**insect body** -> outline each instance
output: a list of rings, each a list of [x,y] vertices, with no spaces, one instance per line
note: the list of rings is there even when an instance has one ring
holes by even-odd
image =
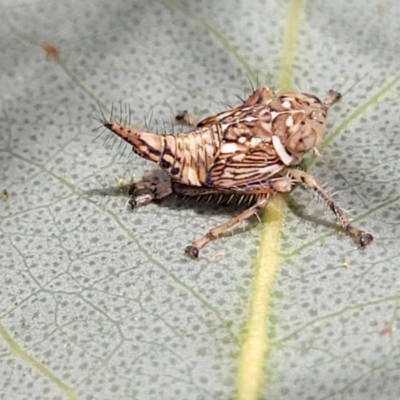
[[[284,193],[291,191],[294,183],[300,182],[310,187],[322,198],[336,216],[344,230],[350,235],[356,238],[360,247],[366,247],[373,239],[371,235],[351,225],[341,210],[312,176],[296,168],[302,160],[305,154],[311,150],[318,154],[318,148],[325,130],[327,111],[341,97],[339,93],[330,90],[327,99],[323,102],[313,95],[305,93],[287,92],[277,96],[268,88],[257,89],[240,107],[225,111],[200,121],[191,132],[186,133],[159,135],[127,127],[112,121],[102,121],[104,126],[132,145],[133,151],[142,157],[158,164],[170,176],[170,181],[157,184],[147,181],[139,182],[133,186],[131,205],[143,204],[155,199],[159,199],[173,193],[189,196],[223,195],[251,197],[256,200],[249,208],[227,222],[210,230],[207,234],[186,247],[186,254],[197,259],[200,250],[205,244],[236,224],[247,219],[266,206],[270,195],[277,192]],[[149,193],[137,195],[142,191]]]

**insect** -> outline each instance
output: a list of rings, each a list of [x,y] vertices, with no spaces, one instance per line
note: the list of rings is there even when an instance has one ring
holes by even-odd
[[[317,154],[325,129],[328,109],[342,97],[338,92],[330,91],[325,101],[321,101],[311,93],[287,92],[277,95],[271,89],[264,87],[254,91],[240,106],[203,119],[190,132],[160,135],[131,128],[113,120],[102,119],[102,125],[130,144],[133,151],[142,157],[158,164],[170,177],[170,182],[153,182],[145,179],[133,185],[131,189],[132,198],[130,203],[133,207],[166,197],[172,193],[192,197],[216,195],[228,196],[230,201],[233,198],[245,198],[253,200],[248,208],[222,225],[212,228],[202,237],[192,242],[184,251],[191,257],[197,258],[200,250],[210,241],[235,225],[249,218],[267,205],[269,197],[274,193],[289,193],[296,183],[302,183],[317,193],[336,216],[344,231],[355,239],[360,248],[364,248],[372,242],[373,236],[351,225],[343,212],[311,175],[297,168],[306,153],[312,150]]]

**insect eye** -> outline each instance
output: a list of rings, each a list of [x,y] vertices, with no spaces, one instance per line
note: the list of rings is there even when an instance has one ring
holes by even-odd
[[[294,149],[296,153],[304,153],[314,148],[316,144],[317,140],[317,133],[313,128],[309,127],[305,129],[303,133],[299,138],[296,144]]]

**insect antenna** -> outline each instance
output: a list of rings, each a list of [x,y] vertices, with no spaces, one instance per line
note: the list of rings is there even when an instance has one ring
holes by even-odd
[[[371,71],[368,71],[362,78],[357,81],[348,89],[343,93],[342,92],[342,97],[343,97],[348,93],[356,86],[362,81],[369,75],[370,75]]]
[[[323,103],[326,109],[330,108],[330,107],[342,98],[348,93],[353,90],[354,87],[356,86],[369,75],[371,71],[369,71],[360,79],[356,82],[348,89],[342,94],[333,90],[329,90],[328,94],[328,98]]]

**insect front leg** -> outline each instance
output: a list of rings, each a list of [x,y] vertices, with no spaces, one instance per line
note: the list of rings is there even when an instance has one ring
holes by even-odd
[[[289,174],[294,180],[302,182],[312,189],[320,196],[330,209],[334,213],[345,232],[356,239],[358,244],[360,248],[364,248],[370,244],[373,240],[373,236],[370,234],[351,225],[349,220],[345,216],[343,211],[338,207],[326,192],[317,182],[312,176],[303,171],[296,169],[290,169]]]
[[[157,175],[160,171],[156,170],[148,175],[146,178],[132,185],[129,190],[129,194],[131,197],[129,203],[132,209],[138,206],[150,203],[151,201],[161,199],[168,196],[173,192],[172,185],[171,181],[169,179],[161,178]]]

